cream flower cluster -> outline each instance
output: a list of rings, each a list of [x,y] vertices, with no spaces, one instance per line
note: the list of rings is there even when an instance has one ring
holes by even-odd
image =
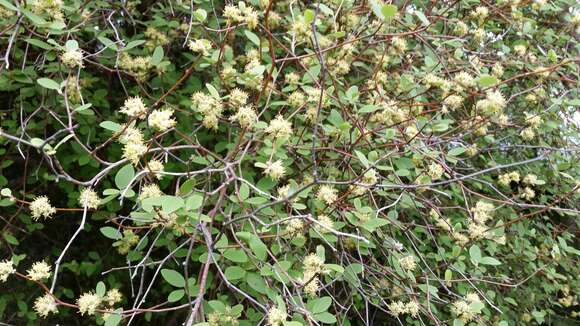
[[[164,170],[164,166],[162,162],[161,161],[156,159],[151,159],[147,164],[147,168],[148,172],[154,174],[155,176],[158,180],[162,179]]]
[[[317,199],[324,202],[328,205],[332,205],[338,198],[338,191],[335,189],[330,185],[321,185],[317,193]]]
[[[131,97],[125,100],[124,105],[120,108],[120,112],[127,115],[127,116],[136,118],[145,119],[146,115],[148,109],[143,102],[143,100],[138,96],[134,97]]]
[[[396,317],[403,314],[408,314],[412,316],[413,317],[417,317],[419,312],[420,308],[419,304],[415,301],[413,300],[408,301],[410,302],[405,303],[401,301],[395,301],[388,305],[389,311],[389,313]]]
[[[10,260],[5,260],[0,262],[0,281],[5,282],[7,281],[8,276],[16,272],[14,268],[13,262]]]
[[[449,109],[453,111],[459,108],[460,108],[463,103],[464,99],[462,96],[458,95],[448,95],[443,101],[443,109],[444,113],[448,111]]]
[[[444,169],[439,163],[433,162],[429,165],[427,173],[431,178],[434,181],[439,179],[443,176],[444,170]]]
[[[363,186],[357,185],[351,186],[351,189],[354,195],[363,195],[369,188],[370,187],[374,185],[378,182],[377,171],[374,169],[369,169],[369,170],[365,172],[365,173],[361,179],[360,183],[364,185]]]
[[[520,174],[516,171],[511,171],[513,172],[506,173],[499,176],[499,183],[502,185],[506,186],[510,185],[511,182],[515,182],[516,183],[520,182]]]
[[[243,106],[238,109],[235,115],[230,117],[230,121],[237,121],[242,128],[252,129],[258,120],[257,114],[255,110],[250,106]]]
[[[126,144],[125,145],[123,149],[123,157],[128,160],[134,165],[138,164],[140,159],[147,151],[147,147],[144,143],[140,142],[130,142]]]
[[[238,88],[234,88],[230,93],[228,103],[229,101],[230,106],[234,108],[239,108],[243,106],[247,103],[249,97],[248,93]]]
[[[103,299],[109,306],[113,306],[117,303],[121,302],[122,298],[122,294],[121,293],[118,289],[114,288],[107,291]]]
[[[227,19],[229,23],[246,23],[247,27],[251,30],[255,28],[258,24],[258,15],[253,7],[249,6],[242,2],[237,5],[226,5],[223,12],[223,16]]]
[[[465,298],[457,301],[453,302],[451,310],[454,314],[464,322],[467,323],[473,320],[477,317],[479,311],[472,310],[471,304],[476,303],[482,303],[478,295],[473,293],[468,293]]]
[[[153,66],[151,63],[151,57],[147,56],[148,57],[138,56],[134,57],[130,55],[123,51],[120,56],[119,63],[119,68],[125,69],[134,74],[137,79],[141,81],[145,80]]]
[[[51,274],[51,267],[46,262],[42,261],[40,262],[35,262],[27,272],[27,275],[31,280],[36,281],[41,281],[41,280],[49,278]]]
[[[491,214],[495,207],[491,204],[483,201],[478,201],[475,206],[470,209],[473,215],[473,220],[469,222],[468,226],[469,238],[476,240],[484,238],[492,239],[495,236],[487,229],[490,229],[486,226],[486,222],[492,218]],[[495,239],[494,240],[499,243],[505,243],[505,239],[503,236]],[[458,236],[457,240],[462,241],[461,236]]]
[[[149,115],[148,120],[148,126],[157,131],[162,132],[174,127],[176,124],[176,120],[172,118],[174,111],[173,109],[167,109],[155,110]]]
[[[301,281],[304,285],[304,290],[308,295],[313,297],[317,295],[320,287],[320,280],[318,275],[326,273],[324,262],[319,256],[313,253],[311,253],[305,257],[303,263],[303,276]]]
[[[486,98],[481,100],[477,101],[476,105],[476,109],[480,112],[487,116],[497,115],[501,114],[507,103],[502,93],[498,90],[494,91],[488,91],[486,94]]]
[[[475,87],[476,83],[474,77],[470,74],[466,72],[462,71],[460,72],[454,76],[454,81],[457,86],[461,88],[471,88]]]
[[[34,303],[34,309],[38,315],[44,318],[48,316],[51,313],[58,313],[57,305],[56,302],[52,296],[48,293],[44,294],[46,295],[37,298]]]
[[[535,196],[536,195],[534,190],[530,187],[525,187],[525,188],[521,190],[520,197],[525,200],[530,200],[534,198]]]
[[[163,192],[162,192],[157,184],[150,184],[143,186],[139,195],[139,200],[143,201],[145,199],[153,197],[158,197],[163,195]]]
[[[86,204],[86,207],[90,209],[97,209],[100,204],[101,199],[100,199],[98,195],[93,189],[89,188],[86,188],[81,191],[79,199],[79,204],[84,208]]]
[[[396,123],[400,123],[408,119],[408,111],[398,107],[395,101],[389,100],[391,101],[382,101],[378,103],[380,110],[372,115],[370,119],[371,122],[377,122],[388,126]]]
[[[407,44],[405,39],[401,37],[393,37],[391,41],[391,42],[393,49],[394,54],[400,55],[406,52],[407,48]]]
[[[119,141],[120,143],[125,144],[131,142],[143,142],[144,136],[141,130],[132,126],[126,126],[125,130],[123,132],[119,137]]]
[[[301,235],[304,230],[305,224],[304,226],[304,222],[300,219],[296,218],[290,220],[286,222],[286,232],[289,236],[293,237]]]
[[[91,292],[82,294],[77,300],[76,303],[81,314],[94,315],[96,311],[102,303],[102,298],[96,294]]]
[[[33,13],[40,15],[46,14],[49,17],[56,21],[63,21],[63,16],[62,12],[63,0],[33,0],[29,2],[29,3]]]
[[[133,230],[127,229],[126,228],[123,232],[123,238],[118,241],[113,245],[118,245],[117,250],[120,254],[127,254],[131,249],[133,247],[139,243],[140,237],[133,232]]]
[[[327,215],[323,214],[319,214],[317,217],[318,224],[315,225],[315,229],[322,234],[330,232],[334,227],[334,221]]]
[[[282,161],[278,160],[273,162],[271,161],[267,162],[266,166],[264,170],[264,174],[268,175],[270,178],[276,181],[280,180],[285,174],[286,171]]]
[[[216,99],[215,97],[205,94],[201,92],[197,92],[192,95],[192,104],[195,111],[200,113],[203,117],[202,123],[206,128],[211,129],[218,129],[218,124],[223,112],[223,105],[220,99]]]
[[[278,326],[283,325],[287,318],[287,312],[275,306],[272,306],[268,311],[267,315],[268,325],[271,326]]]
[[[524,177],[523,182],[524,183],[529,185],[533,185],[537,183],[538,181],[538,179],[536,175],[532,174],[528,174]]]
[[[478,223],[483,224],[487,222],[492,217],[491,214],[495,207],[491,204],[483,201],[478,201],[475,206],[471,208],[471,211],[473,215],[474,220]]]
[[[411,271],[415,270],[416,266],[416,260],[414,256],[412,255],[408,255],[399,259],[399,263],[402,268],[406,270]]]
[[[278,194],[277,198],[280,200],[285,200],[290,195],[291,185],[289,184],[285,184],[287,185],[282,186],[277,189],[277,194]]]
[[[265,131],[268,135],[275,139],[288,140],[291,136],[293,134],[292,125],[289,121],[285,120],[280,114],[275,119],[271,120],[268,126]]]
[[[63,64],[70,68],[73,68],[78,67],[83,68],[83,56],[82,52],[78,49],[67,49],[67,50],[63,52],[61,56],[61,60]]]
[[[29,209],[30,207],[32,218],[35,220],[39,220],[42,216],[46,219],[50,218],[56,213],[56,209],[52,206],[49,200],[46,196],[39,196],[34,199],[30,204]]]
[[[188,44],[188,47],[192,52],[199,53],[203,56],[207,56],[209,55],[209,51],[212,49],[212,45],[210,41],[206,39],[198,39],[194,40],[190,40]]]

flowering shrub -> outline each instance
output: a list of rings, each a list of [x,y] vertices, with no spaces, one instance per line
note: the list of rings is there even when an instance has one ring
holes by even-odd
[[[573,0],[423,1],[181,1],[0,0],[0,189],[2,229],[0,273],[0,320],[9,324],[116,325],[274,325],[483,325],[576,324],[579,318],[578,215],[580,198],[578,64],[580,13]]]

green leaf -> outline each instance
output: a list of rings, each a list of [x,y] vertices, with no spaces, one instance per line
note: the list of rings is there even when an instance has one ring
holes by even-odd
[[[42,17],[35,14],[27,10],[23,9],[20,11],[35,25],[39,27],[43,27],[48,23]]]
[[[109,313],[109,314],[105,322],[104,326],[116,326],[120,323],[122,319],[122,314],[121,316],[122,309],[120,308],[118,309],[117,309],[113,312]]]
[[[245,276],[246,272],[245,270],[238,266],[229,266],[231,267],[227,267],[224,273],[227,279],[231,281],[236,280],[242,279]]]
[[[52,48],[54,47],[49,44],[37,39],[29,39],[31,38],[24,40],[28,43],[37,47],[47,50],[49,50],[54,49]]]
[[[45,88],[58,91],[59,93],[61,92],[61,88],[59,84],[55,81],[51,79],[47,78],[41,78],[37,80],[37,83],[41,86]]]
[[[453,156],[458,156],[465,152],[467,150],[463,147],[456,147],[448,151],[448,155]]]
[[[185,202],[182,197],[172,196],[161,196],[162,198],[161,206],[163,211],[164,212],[168,214],[172,213],[176,211],[185,206]]]
[[[330,307],[332,303],[332,299],[330,297],[326,296],[321,298],[312,300],[308,303],[309,311],[315,314],[327,311],[329,307]]]
[[[178,272],[174,270],[168,269],[162,269],[161,272],[163,278],[171,285],[175,287],[184,287],[186,283],[184,277]]]
[[[450,282],[452,279],[453,274],[451,270],[450,269],[446,269],[445,274],[445,276],[444,277],[446,282]]]
[[[219,93],[215,87],[209,83],[206,83],[205,85],[209,92],[214,98],[219,99],[220,99],[220,97]]]
[[[196,10],[195,10],[193,14],[197,21],[199,22],[203,22],[205,21],[207,17],[207,13],[204,9],[200,8]]]
[[[154,49],[154,51],[151,57],[150,61],[152,65],[158,65],[162,60],[164,55],[164,51],[162,47],[158,46]]]
[[[125,51],[127,51],[143,44],[147,42],[144,40],[135,40],[130,42],[122,49]]]
[[[249,244],[250,248],[259,260],[264,261],[266,260],[267,256],[267,247],[256,235],[252,235],[252,236],[249,240]]]
[[[4,239],[10,244],[14,245],[18,245],[19,243],[18,239],[15,237],[10,233],[6,231],[3,234]]]
[[[268,289],[268,286],[261,276],[255,273],[247,273],[246,276],[246,281],[249,286],[256,291],[262,294],[266,294]]]
[[[202,205],[203,201],[203,197],[202,195],[195,193],[197,194],[193,194],[186,199],[185,206],[186,210],[190,211],[191,210],[195,210],[199,209]]]
[[[0,0],[0,4],[10,10],[14,11],[18,11],[18,8],[11,3],[6,0]]]
[[[117,51],[118,48],[116,44],[111,40],[104,36],[98,36],[97,39],[107,48],[109,48],[115,51]]]
[[[225,251],[223,255],[227,259],[234,262],[239,263],[244,263],[248,261],[248,258],[245,252],[241,249],[236,249],[230,248]]]
[[[78,42],[75,40],[68,40],[65,44],[65,48],[72,51],[77,50],[79,47]]]
[[[472,245],[469,250],[470,258],[471,256],[471,260],[476,266],[481,260],[481,252],[480,248],[476,245]]]
[[[241,200],[244,200],[248,198],[249,196],[249,191],[250,193],[249,187],[247,184],[243,183],[240,187],[239,192],[239,196]]]
[[[99,126],[103,128],[114,132],[118,132],[122,130],[122,126],[120,124],[110,121],[104,121],[100,123]]]
[[[336,323],[337,320],[335,316],[327,312],[325,312],[318,314],[314,315],[314,319],[323,323],[328,324],[332,324]]]
[[[464,326],[464,322],[460,319],[454,319],[453,322],[453,324],[451,325],[456,326]]]
[[[368,169],[370,166],[370,164],[368,160],[365,155],[361,152],[357,150],[355,150],[355,153],[358,159],[360,160],[364,167]]]
[[[484,257],[478,262],[484,265],[492,265],[494,266],[501,265],[501,262],[495,258],[491,257]]]
[[[396,16],[398,10],[397,6],[389,4],[381,6],[381,10],[382,16],[385,18],[391,18]]]
[[[104,283],[101,281],[99,281],[96,286],[96,293],[99,297],[103,297],[104,296],[106,291],[106,287]]]
[[[126,188],[134,177],[135,176],[135,172],[133,167],[131,164],[127,164],[118,171],[115,177],[115,185],[116,185],[118,189],[123,190]]]
[[[382,226],[386,225],[390,223],[387,219],[379,218],[372,218],[365,222],[362,227],[370,232],[374,232],[374,231]]]
[[[418,10],[415,10],[415,14],[423,24],[423,25],[428,26],[430,23],[426,16],[425,17],[424,13]]]
[[[260,45],[260,40],[258,36],[252,32],[248,30],[245,30],[244,33],[247,38],[253,43],[257,46],[259,47]]]
[[[304,12],[304,20],[306,24],[311,24],[314,20],[315,16],[315,12],[311,9],[306,9]]]
[[[122,235],[120,231],[113,227],[107,226],[100,228],[100,232],[106,237],[110,239],[117,240],[121,239],[122,237]]]
[[[369,2],[371,6],[371,8],[374,14],[380,19],[384,19],[384,17],[382,11],[382,7],[377,0],[370,0]]]
[[[478,80],[478,84],[483,88],[495,85],[498,81],[496,77],[486,74],[484,74],[480,76]]]
[[[171,303],[176,302],[180,300],[184,297],[185,292],[186,291],[182,289],[178,289],[169,293],[167,300],[167,301]]]
[[[80,112],[85,110],[91,107],[92,105],[92,103],[86,103],[86,104],[78,106],[78,107],[74,109],[74,112]]]

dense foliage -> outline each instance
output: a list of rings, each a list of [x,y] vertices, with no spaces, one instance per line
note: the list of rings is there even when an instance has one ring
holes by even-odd
[[[0,321],[16,325],[146,324],[161,325],[454,325],[573,325],[579,321],[580,266],[577,234],[580,192],[578,66],[580,12],[574,0],[355,1],[351,0],[298,1],[128,0],[0,0],[0,219]]]

